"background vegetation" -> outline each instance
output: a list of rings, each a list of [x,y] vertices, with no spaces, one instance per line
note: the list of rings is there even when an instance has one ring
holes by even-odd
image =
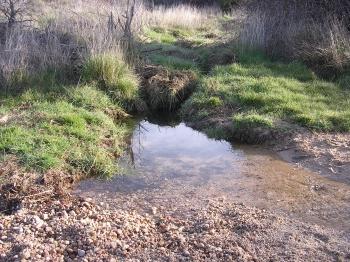
[[[208,131],[219,137],[230,137],[238,130],[256,135],[256,129],[265,132],[285,129],[288,123],[305,127],[312,130],[332,132],[350,132],[350,73],[350,43],[349,6],[346,1],[289,1],[285,0],[245,1],[219,1],[215,4],[203,1],[192,1],[179,5],[179,1],[70,1],[8,0],[0,2],[0,149],[3,160],[14,156],[21,165],[40,172],[56,169],[88,175],[112,175],[118,171],[114,160],[124,150],[126,137],[130,134],[129,115],[147,111],[147,107],[178,109],[185,98],[189,98],[180,109],[187,121],[213,123]],[[217,118],[229,128],[223,132]],[[158,105],[170,101],[172,106]]]

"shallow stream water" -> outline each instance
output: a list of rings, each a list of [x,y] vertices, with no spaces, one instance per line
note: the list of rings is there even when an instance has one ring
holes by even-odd
[[[230,201],[238,202],[264,209],[310,223],[325,226],[346,233],[350,233],[350,189],[349,185],[333,181],[284,161],[276,154],[262,147],[246,146],[210,139],[205,135],[188,127],[184,123],[172,122],[158,123],[148,119],[140,121],[136,126],[131,142],[130,150],[117,161],[122,168],[121,174],[107,181],[93,179],[82,181],[75,192],[79,195],[92,198],[99,202],[103,202],[110,207],[129,209],[141,212],[147,212],[152,209],[165,210],[169,209],[185,213],[187,209],[200,208],[211,200]]]

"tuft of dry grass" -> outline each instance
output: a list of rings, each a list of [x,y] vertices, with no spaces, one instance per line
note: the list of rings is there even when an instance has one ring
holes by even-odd
[[[198,29],[205,28],[210,22],[214,18],[218,16],[221,12],[218,8],[211,6],[209,7],[197,8],[193,6],[183,4],[169,7],[161,6],[156,7],[151,11],[148,12],[147,17],[147,23],[152,26],[171,28]]]

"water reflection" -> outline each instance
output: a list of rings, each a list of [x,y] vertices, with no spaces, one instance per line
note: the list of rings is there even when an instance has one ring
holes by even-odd
[[[140,122],[134,132],[129,153],[119,160],[119,164],[124,167],[124,176],[131,173],[146,176],[148,171],[151,176],[164,177],[177,177],[193,176],[199,173],[202,180],[206,178],[227,172],[232,173],[237,173],[240,169],[240,162],[246,159],[242,150],[237,149],[233,149],[230,143],[223,141],[219,141],[207,138],[205,135],[194,130],[181,123],[174,127],[168,126],[160,126],[144,120]],[[131,166],[135,172],[130,172]]]
[[[350,187],[328,179],[285,162],[273,153],[265,149],[249,146],[236,146],[224,141],[213,140],[181,123],[174,121],[169,125],[162,121],[153,124],[148,120],[143,120],[136,126],[132,139],[129,152],[119,159],[118,163],[122,168],[121,174],[108,181],[88,180],[84,181],[78,186],[76,193],[81,195],[95,198],[99,201],[108,201],[119,208],[134,209],[138,207],[142,209],[149,205],[172,209],[175,208],[185,210],[187,205],[191,207],[204,205],[206,200],[223,196],[231,201],[240,202],[286,214],[295,218],[332,227],[337,227],[350,233]],[[314,188],[323,188],[315,191]]]

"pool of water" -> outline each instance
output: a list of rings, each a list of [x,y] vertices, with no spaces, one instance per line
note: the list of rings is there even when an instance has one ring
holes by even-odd
[[[205,135],[188,127],[184,123],[178,122],[161,123],[148,120],[142,120],[135,127],[129,150],[117,161],[121,168],[121,173],[110,180],[89,179],[81,182],[75,192],[80,195],[93,198],[100,202],[107,202],[109,206],[144,211],[152,207],[176,210],[183,213],[189,208],[199,208],[212,199],[240,202],[287,215],[294,218],[331,227],[335,225],[341,230],[349,232],[350,210],[350,191],[348,185],[330,180],[286,162],[273,152],[260,147],[246,146],[210,139]]]

